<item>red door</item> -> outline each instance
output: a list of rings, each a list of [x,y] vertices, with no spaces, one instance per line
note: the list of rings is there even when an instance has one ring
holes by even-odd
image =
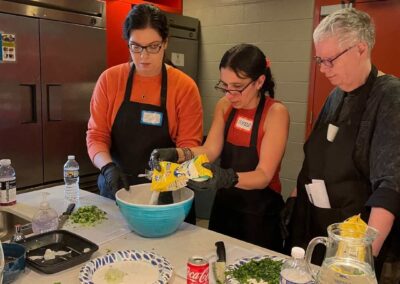
[[[382,72],[400,77],[400,58],[397,51],[400,41],[400,1],[396,0],[376,1],[365,1],[356,1],[353,7],[366,12],[373,18],[376,28],[376,41],[375,46],[372,52],[372,61]],[[310,133],[313,124],[316,120],[326,99],[333,87],[325,77],[319,70],[318,66],[313,61],[311,67],[310,84],[307,117],[306,137]],[[314,18],[314,27],[320,22],[320,16],[321,6],[337,4],[340,1],[316,0]],[[312,56],[315,55],[314,48]]]

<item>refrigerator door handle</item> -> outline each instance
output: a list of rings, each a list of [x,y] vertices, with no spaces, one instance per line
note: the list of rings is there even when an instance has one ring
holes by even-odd
[[[62,121],[62,95],[52,92],[51,93],[51,89],[54,89],[54,87],[61,87],[61,84],[47,84],[46,86],[47,102],[47,120],[50,121]]]
[[[21,124],[37,123],[37,112],[36,91],[36,84],[20,84],[21,87],[28,87],[30,90],[28,99],[26,98],[22,98],[21,111],[23,115],[23,117],[21,121]]]

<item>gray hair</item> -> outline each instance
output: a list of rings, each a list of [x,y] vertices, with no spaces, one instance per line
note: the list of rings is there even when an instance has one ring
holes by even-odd
[[[349,41],[353,43],[360,41],[365,42],[369,48],[370,53],[375,43],[375,27],[371,18],[367,13],[351,8],[346,8],[337,11],[325,17],[319,24],[314,31],[313,35],[313,39],[315,43],[332,36],[336,36],[338,39],[340,44]]]

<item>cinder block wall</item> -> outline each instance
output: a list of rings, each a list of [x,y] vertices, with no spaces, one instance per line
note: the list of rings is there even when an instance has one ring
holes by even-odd
[[[291,119],[289,140],[287,146],[281,169],[281,179],[283,186],[283,195],[285,199],[293,188],[303,159],[302,147],[304,142],[310,61],[311,57],[312,31],[312,23],[314,0],[183,0],[183,14],[200,19],[201,27],[199,77],[198,83],[202,97],[204,112],[205,133],[207,133],[211,124],[215,105],[219,98],[213,88],[219,79],[218,65],[223,53],[232,46],[241,43],[251,43],[259,46],[271,60],[272,72],[276,82],[276,98],[284,103],[289,110]]]

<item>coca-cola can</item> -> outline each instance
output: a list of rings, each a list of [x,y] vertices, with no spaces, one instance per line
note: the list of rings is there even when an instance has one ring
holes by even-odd
[[[209,284],[209,263],[207,259],[203,257],[198,256],[194,256],[189,258],[187,265],[187,284]]]

